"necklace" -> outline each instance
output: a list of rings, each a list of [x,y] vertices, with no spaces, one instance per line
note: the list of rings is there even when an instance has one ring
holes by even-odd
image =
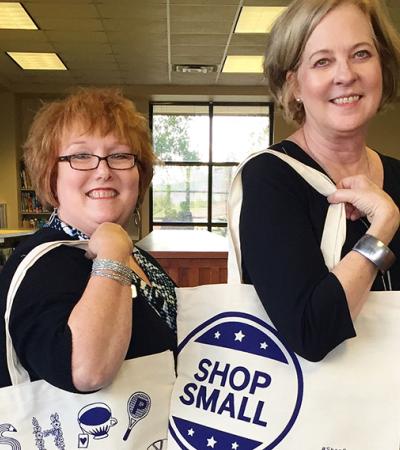
[[[315,153],[311,150],[306,137],[305,135],[304,128],[302,128],[302,135],[305,146],[305,150],[308,155],[320,166],[336,186],[339,180],[335,179],[337,178],[332,176],[331,171],[327,169],[326,165],[321,162],[320,158],[317,157]],[[366,165],[367,167],[366,174],[369,179],[372,179],[370,163],[370,159],[368,153],[368,151],[365,147],[366,155]]]

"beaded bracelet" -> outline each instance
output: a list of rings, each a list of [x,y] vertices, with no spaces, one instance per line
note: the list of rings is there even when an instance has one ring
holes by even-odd
[[[131,285],[133,280],[133,271],[127,266],[117,261],[108,259],[94,259],[92,267],[91,276],[99,276],[115,280],[116,281],[123,285]]]

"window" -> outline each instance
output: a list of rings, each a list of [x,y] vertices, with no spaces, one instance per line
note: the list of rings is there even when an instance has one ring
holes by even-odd
[[[169,228],[203,229],[226,235],[226,203],[231,181],[235,168],[246,156],[269,146],[272,141],[272,129],[273,105],[269,103],[246,104],[230,103],[153,103],[149,106],[154,149],[158,157],[163,163],[156,166],[150,196],[150,229]]]

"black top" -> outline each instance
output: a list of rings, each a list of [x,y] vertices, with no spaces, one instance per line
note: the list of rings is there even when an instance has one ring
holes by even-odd
[[[242,254],[243,282],[253,284],[268,314],[283,338],[294,351],[308,360],[318,361],[344,340],[356,336],[343,288],[334,274],[330,273],[324,262],[320,247],[326,214],[329,204],[325,197],[316,191],[285,162],[270,154],[261,154],[248,162],[242,171],[243,189],[243,202],[239,226]],[[400,207],[400,161],[380,154],[384,170],[384,189]],[[298,146],[290,141],[284,141],[272,147],[324,173],[323,169]],[[353,221],[347,220],[347,233],[342,255],[347,254],[369,226],[367,219]],[[400,290],[400,232],[398,231],[389,246],[399,258],[389,271],[393,290]],[[371,290],[384,290],[382,279],[378,274]]]
[[[70,313],[85,289],[91,272],[92,262],[84,256],[84,250],[66,246],[61,246],[50,251],[42,257],[29,269],[16,294],[10,318],[10,331],[16,352],[23,366],[28,372],[32,380],[44,379],[56,386],[69,391],[76,392],[72,382],[71,363],[71,351],[72,347],[71,332],[67,323]],[[157,353],[168,349],[176,350],[176,334],[160,316],[146,298],[141,294],[141,290],[137,289],[138,294],[133,303],[133,332],[126,359]],[[59,240],[75,240],[62,231],[46,228],[39,231],[21,243],[10,257],[0,275],[0,317],[4,317],[6,297],[12,277],[19,263],[28,252],[41,243]],[[9,374],[6,367],[4,321],[0,320],[0,388],[10,384]],[[163,271],[158,263],[147,253],[140,249],[141,254]]]

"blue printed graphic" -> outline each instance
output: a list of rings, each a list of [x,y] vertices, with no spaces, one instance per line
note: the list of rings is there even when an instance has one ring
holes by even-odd
[[[181,449],[193,449],[272,450],[283,440],[293,426],[298,416],[303,396],[303,376],[299,362],[295,354],[285,347],[274,328],[263,320],[245,313],[235,312],[225,312],[213,317],[193,330],[178,346],[180,365],[185,376],[179,376],[175,386],[172,408],[173,416],[170,420],[169,429],[172,436]]]
[[[151,405],[151,400],[148,394],[141,392],[136,392],[131,395],[127,403],[127,407],[129,422],[128,427],[123,438],[124,441],[126,441],[131,433],[132,429],[137,423],[139,421],[146,417],[150,409]]]
[[[17,432],[16,428],[12,425],[8,423],[3,423],[5,424],[0,424],[0,446],[7,446],[7,449],[5,447],[1,447],[5,449],[3,450],[21,450],[21,446],[19,442],[15,439],[11,437],[4,436],[4,433],[13,432]]]
[[[195,341],[219,347],[229,348],[237,351],[241,351],[273,359],[280,362],[289,364],[284,354],[272,339],[264,332],[248,324],[236,321],[231,321],[222,323],[209,329]]]
[[[83,434],[79,434],[78,439],[78,448],[87,448],[89,444],[89,436],[96,440],[108,438],[110,429],[119,422],[112,415],[111,409],[107,404],[100,402],[95,402],[87,405],[80,410],[78,414],[78,422]]]
[[[200,425],[193,422],[175,417],[173,417],[174,422],[180,434],[185,437],[186,441],[197,450],[209,450],[210,448],[222,450],[253,450],[260,446],[263,442],[256,441],[238,436],[234,434],[221,431],[213,428]]]
[[[166,450],[167,448],[167,439],[161,439],[159,440],[158,440],[147,447],[147,450]]]
[[[60,419],[58,413],[50,414],[50,428],[45,430],[44,431],[35,416],[32,418],[33,432],[35,439],[35,443],[36,447],[40,450],[46,450],[45,439],[49,437],[52,438],[57,449],[62,450],[66,450]]]

